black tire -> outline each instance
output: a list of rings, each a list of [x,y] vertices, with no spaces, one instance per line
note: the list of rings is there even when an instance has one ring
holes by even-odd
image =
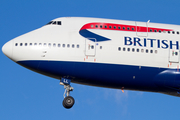
[[[68,96],[64,98],[63,102],[63,106],[68,109],[70,108],[74,105],[75,101],[73,97],[69,96]]]

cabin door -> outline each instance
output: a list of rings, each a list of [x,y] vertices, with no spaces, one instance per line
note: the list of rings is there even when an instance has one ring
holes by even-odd
[[[171,50],[170,48],[169,51],[169,62],[174,63],[179,63],[179,50],[177,50],[175,45],[173,45]]]
[[[90,56],[94,57],[96,54],[96,39],[94,38],[89,38],[85,40],[85,54],[86,56]]]
[[[150,22],[136,22],[136,32],[137,36],[142,37],[147,37],[148,35],[148,23]]]

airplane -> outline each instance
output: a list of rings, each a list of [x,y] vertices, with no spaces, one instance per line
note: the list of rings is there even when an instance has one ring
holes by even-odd
[[[179,97],[180,95],[180,69],[179,71],[180,63],[180,50],[179,46],[180,32],[180,26],[178,25],[163,24],[157,23],[151,23],[150,20],[146,22],[132,21],[84,17],[60,17],[51,21],[42,27],[22,35],[11,40],[4,44],[2,48],[3,53],[9,58],[18,64],[38,73],[60,80],[60,85],[63,85],[65,90],[64,99],[62,103],[64,107],[68,109],[72,107],[75,102],[74,98],[69,94],[74,89],[69,83],[74,83],[86,85],[102,87],[125,90],[130,90],[152,92],[167,94]]]

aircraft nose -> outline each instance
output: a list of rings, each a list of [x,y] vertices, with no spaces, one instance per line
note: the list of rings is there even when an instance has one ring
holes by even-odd
[[[13,42],[12,40],[4,44],[2,48],[2,52],[9,58],[13,57],[12,56]]]

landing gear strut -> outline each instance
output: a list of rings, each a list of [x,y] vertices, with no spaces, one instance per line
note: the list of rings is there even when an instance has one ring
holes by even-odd
[[[62,78],[61,77],[60,84],[61,85],[63,85],[65,90],[63,97],[64,95],[64,99],[62,103],[63,105],[66,109],[70,109],[74,104],[75,102],[74,98],[70,96],[70,91],[73,91],[74,88],[70,86],[71,79],[70,81],[70,79]]]

